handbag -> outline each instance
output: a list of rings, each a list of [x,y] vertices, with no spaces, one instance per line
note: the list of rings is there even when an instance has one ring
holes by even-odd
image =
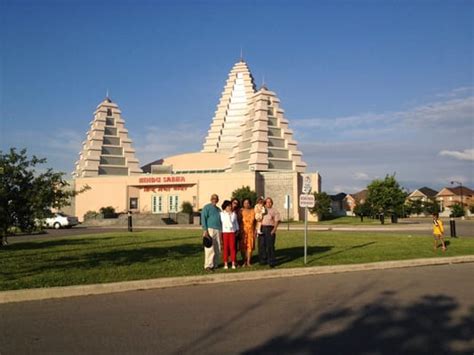
[[[209,236],[204,236],[202,242],[204,247],[208,248],[212,247],[213,243],[213,241],[211,237]]]

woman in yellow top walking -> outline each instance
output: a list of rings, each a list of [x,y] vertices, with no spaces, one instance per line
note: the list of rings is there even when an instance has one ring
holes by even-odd
[[[433,226],[434,246],[434,250],[437,250],[438,246],[438,240],[441,240],[442,246],[442,250],[445,252],[446,248],[443,237],[444,233],[444,229],[442,221],[439,218],[439,214],[437,213],[433,213]]]

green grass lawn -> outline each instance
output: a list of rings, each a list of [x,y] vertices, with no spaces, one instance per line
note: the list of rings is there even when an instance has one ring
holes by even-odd
[[[0,249],[0,290],[87,284],[165,277],[203,274],[203,250],[201,244],[200,230],[156,230],[130,233],[113,233],[62,238],[55,238],[13,243],[6,248]],[[447,252],[432,250],[432,236],[409,236],[405,234],[390,234],[359,232],[350,233],[330,232],[308,232],[308,266],[345,264],[432,257],[439,256],[453,256],[474,254],[474,238],[463,238],[448,240],[449,244]],[[303,231],[279,231],[276,245],[279,268],[303,267]],[[256,265],[251,268],[225,271],[221,269],[216,272],[238,272],[264,269]],[[255,255],[254,264],[258,263]]]

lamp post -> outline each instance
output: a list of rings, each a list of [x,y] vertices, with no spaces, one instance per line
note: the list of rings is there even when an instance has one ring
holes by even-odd
[[[461,203],[462,211],[463,209],[463,214],[462,219],[464,219],[464,214],[465,210],[464,212],[463,197],[463,187],[462,182],[455,181],[451,181],[452,186],[454,184],[459,184],[460,186]]]

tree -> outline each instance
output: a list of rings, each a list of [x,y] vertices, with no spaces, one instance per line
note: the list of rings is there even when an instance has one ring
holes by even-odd
[[[430,199],[424,202],[424,212],[430,215],[434,213],[438,213],[441,212],[440,209],[440,207],[438,203],[435,199]]]
[[[465,212],[462,205],[458,203],[459,204],[454,204],[451,208],[451,215],[454,217],[460,217],[464,216]]]
[[[309,211],[313,214],[315,214],[319,216],[320,220],[329,219],[332,215],[330,210],[331,206],[331,199],[329,195],[325,192],[321,192],[321,193],[314,192],[315,202],[315,206]]]
[[[252,206],[254,206],[257,200],[258,196],[256,192],[252,190],[251,190],[249,186],[241,186],[243,187],[237,189],[232,192],[232,199],[236,198],[237,199],[242,203],[243,200],[247,198],[250,199]]]
[[[374,213],[373,212],[370,205],[367,203],[359,203],[355,206],[354,211],[354,213],[358,216],[360,217],[361,221],[363,221],[363,217],[366,216],[370,216]]]
[[[2,240],[1,244],[5,245],[7,236],[12,229],[16,228],[26,232],[30,232],[35,229],[36,221],[51,216],[51,209],[59,209],[70,204],[70,199],[78,193],[68,188],[69,184],[63,179],[64,173],[58,172],[48,169],[42,173],[38,173],[35,169],[38,165],[46,163],[46,159],[33,156],[28,159],[25,148],[18,152],[12,147],[8,153],[4,154],[0,150],[0,236]]]
[[[409,206],[410,213],[413,214],[419,215],[423,213],[424,209],[423,203],[420,199],[416,199],[414,200],[410,200],[408,204]]]
[[[368,191],[367,202],[375,212],[384,216],[387,214],[392,214],[401,215],[407,194],[400,186],[395,178],[395,174],[386,176],[384,180],[378,179],[372,181],[367,187]],[[383,219],[381,217],[381,223],[383,223]]]

